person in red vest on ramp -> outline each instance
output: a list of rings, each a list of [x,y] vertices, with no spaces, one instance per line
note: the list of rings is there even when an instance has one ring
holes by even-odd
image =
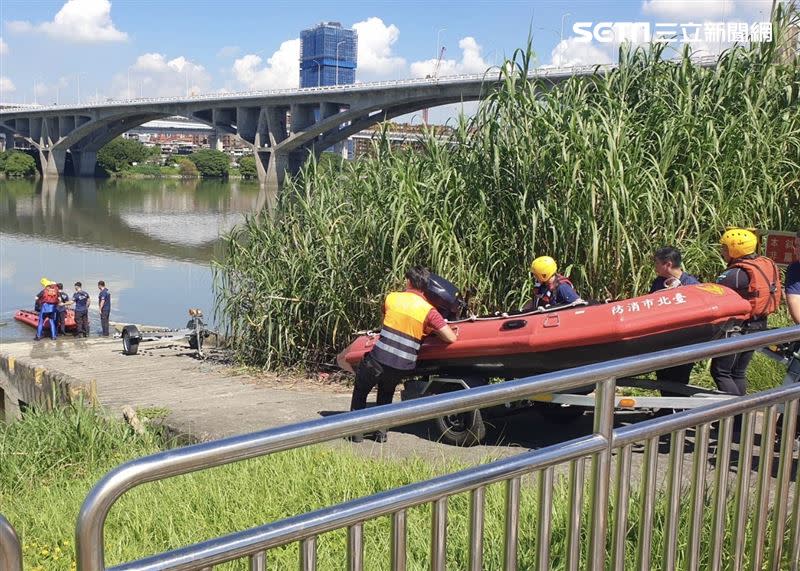
[[[43,277],[40,282],[45,288],[35,297],[40,305],[40,309],[36,335],[34,339],[37,341],[42,338],[43,328],[45,319],[48,318],[51,332],[51,338],[55,340],[57,336],[56,323],[56,314],[58,305],[60,302],[59,290],[57,284]]]

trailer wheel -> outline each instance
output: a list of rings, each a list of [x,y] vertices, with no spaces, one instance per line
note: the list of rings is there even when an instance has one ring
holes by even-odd
[[[447,415],[433,419],[433,425],[439,440],[448,444],[458,446],[474,446],[482,443],[486,436],[486,426],[479,410],[465,412]]]
[[[123,351],[123,355],[133,355],[137,354],[139,345],[141,338],[137,327],[133,325],[126,325],[123,329],[122,333]]]
[[[486,437],[487,429],[480,410],[463,412],[445,415],[432,420],[432,425],[436,436],[439,441],[456,446],[474,446],[482,443]],[[434,382],[428,391],[432,394],[440,394],[464,390],[456,385]],[[487,379],[473,378],[463,379],[471,388],[485,385]]]

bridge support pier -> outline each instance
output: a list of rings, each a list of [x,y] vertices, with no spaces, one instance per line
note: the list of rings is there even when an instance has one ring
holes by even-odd
[[[298,174],[309,154],[309,150],[304,148],[287,152],[276,152],[268,150],[256,151],[258,177],[260,182],[279,189],[282,188],[287,176],[292,176]]]
[[[223,144],[218,132],[214,130],[213,134],[208,136],[208,143],[211,150],[223,151]]]
[[[39,149],[39,153],[40,161],[43,177],[49,178],[58,177],[64,173],[65,162],[66,158],[66,150]]]
[[[89,177],[93,177],[95,173],[96,167],[97,151],[79,150],[71,150],[74,172],[75,176]]]

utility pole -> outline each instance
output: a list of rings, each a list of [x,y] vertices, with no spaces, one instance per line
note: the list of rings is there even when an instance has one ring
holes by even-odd
[[[341,44],[346,42],[348,40],[344,39],[337,43],[336,50],[336,65],[335,80],[335,84],[338,85],[339,65],[339,47]]]
[[[438,58],[435,64],[432,76],[428,76],[437,79],[441,62],[443,58],[446,51],[445,46],[442,46],[439,52]],[[422,114],[423,122],[426,126],[428,123],[428,108],[424,108]]]

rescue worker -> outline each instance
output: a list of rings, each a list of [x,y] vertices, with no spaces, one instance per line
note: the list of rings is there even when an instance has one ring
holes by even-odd
[[[89,334],[88,309],[90,305],[90,296],[87,292],[83,291],[81,282],[74,282],[75,292],[72,297],[72,301],[74,304],[74,311],[76,326],[75,336],[78,337],[82,335],[85,339]]]
[[[650,293],[666,289],[670,289],[684,285],[691,285],[701,283],[696,277],[682,270],[682,256],[679,250],[671,246],[661,248],[655,252],[653,257],[654,267],[657,276],[651,284]],[[656,371],[656,377],[658,381],[688,384],[694,363],[690,363]],[[661,390],[662,396],[687,396],[683,394]]]
[[[51,333],[51,337],[54,341],[57,337],[56,322],[56,309],[60,299],[57,284],[46,279],[42,278],[41,282],[44,288],[37,297],[41,305],[36,335],[34,340],[39,341],[42,337],[43,328],[45,319],[49,319],[49,325]]]
[[[786,273],[786,285],[785,287],[787,304],[790,316],[796,324],[800,324],[800,230],[795,234],[794,243],[794,255],[795,261],[788,266]]]
[[[529,270],[536,280],[536,288],[534,298],[525,305],[522,310],[524,312],[533,310],[539,307],[554,307],[573,303],[582,300],[570,281],[565,277],[557,273],[558,267],[556,262],[551,256],[540,256],[533,260]]]
[[[418,352],[423,338],[431,332],[448,344],[456,341],[456,336],[439,312],[427,300],[424,293],[428,285],[430,273],[427,268],[417,266],[411,268],[405,273],[406,283],[405,291],[388,293],[384,303],[382,326],[379,339],[370,352],[366,354],[358,367],[351,402],[351,410],[365,409],[368,393],[377,385],[377,402],[379,406],[391,403],[397,384],[415,368]],[[386,431],[381,430],[371,436],[378,442],[386,442]],[[363,441],[363,435],[354,435],[349,439],[355,442]]]
[[[779,306],[781,295],[780,273],[775,263],[769,258],[757,254],[758,238],[753,231],[741,228],[733,228],[726,231],[721,238],[721,255],[729,267],[717,278],[717,283],[734,290],[751,303],[751,315],[742,325],[745,333],[765,330],[767,326],[767,316],[775,311]],[[746,371],[755,351],[747,351],[741,353],[714,358],[711,362],[711,374],[719,390],[734,395],[744,395],[746,391]]]
[[[66,316],[67,306],[70,302],[69,295],[64,290],[63,283],[58,282],[57,286],[59,290],[59,303],[56,308],[57,322],[57,330],[60,335],[64,335],[66,332]]]
[[[104,281],[100,280],[98,283],[99,294],[98,298],[99,302],[100,317],[101,323],[102,336],[109,336],[109,322],[111,307],[111,295]]]

